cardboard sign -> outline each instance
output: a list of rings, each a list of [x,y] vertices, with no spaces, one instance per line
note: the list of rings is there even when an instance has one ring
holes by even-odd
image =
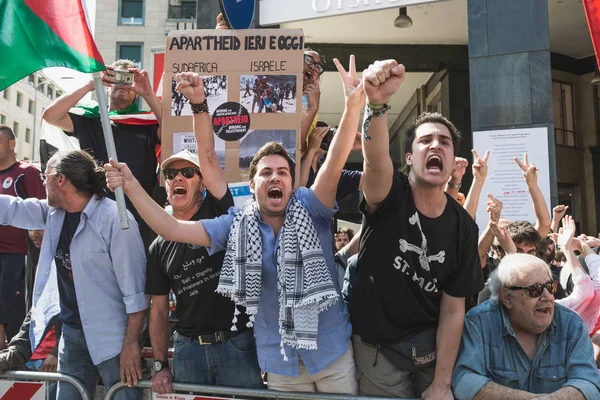
[[[300,129],[304,38],[301,30],[194,30],[170,32],[166,40],[165,69],[163,74],[162,160],[183,149],[195,151],[196,145],[192,127],[192,114],[189,101],[175,90],[175,75],[181,72],[196,72],[202,76],[215,136],[215,148],[228,183],[235,183],[236,193],[248,194],[248,169],[251,159],[266,142],[273,141],[281,143],[296,162],[295,174],[299,175],[300,157]],[[234,197],[238,206],[243,195]]]
[[[0,400],[46,400],[46,382],[20,382],[0,380]]]

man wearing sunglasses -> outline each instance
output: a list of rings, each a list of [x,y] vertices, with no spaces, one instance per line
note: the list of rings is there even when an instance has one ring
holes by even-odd
[[[555,303],[553,295],[559,284],[553,279],[549,266],[542,260],[529,254],[510,254],[503,258],[491,280],[492,299],[469,311],[466,316],[462,340],[453,376],[452,385],[456,399],[588,399],[600,399],[600,380],[587,327],[574,311]]]
[[[173,379],[181,383],[212,384],[252,388],[263,388],[252,329],[247,326],[248,318],[240,307],[235,330],[231,330],[232,316],[236,309],[232,300],[215,292],[224,258],[224,251],[209,255],[206,248],[166,240],[160,235],[150,247],[147,270],[146,293],[152,295],[152,304],[150,316],[150,335],[155,361],[153,367],[152,389],[158,393],[171,393]],[[182,221],[198,221],[202,219],[211,219],[227,213],[228,209],[234,205],[232,194],[229,190],[218,158],[214,150],[214,138],[208,110],[194,113],[194,130],[198,147],[198,156],[186,150],[173,155],[161,164],[168,199],[173,211],[173,217]],[[196,74],[187,73],[176,76],[177,88],[193,105],[206,104],[204,89],[201,78]],[[167,360],[168,336],[169,296],[171,290],[176,298],[176,339],[172,375]]]

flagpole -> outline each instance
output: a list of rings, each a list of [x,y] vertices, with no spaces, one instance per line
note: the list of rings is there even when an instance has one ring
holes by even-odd
[[[108,113],[108,108],[104,88],[102,81],[103,72],[96,72],[92,74],[94,82],[100,114],[103,131],[108,155],[108,157],[118,161],[112,130]],[[120,186],[115,189],[115,195],[120,221],[120,225],[121,229],[129,229],[129,223],[128,219],[123,188],[124,187]]]

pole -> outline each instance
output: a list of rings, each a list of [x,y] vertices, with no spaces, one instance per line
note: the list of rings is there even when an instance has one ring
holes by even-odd
[[[109,159],[111,158],[118,162],[115,144],[109,117],[107,102],[102,81],[102,72],[96,72],[92,74],[94,82],[99,108],[103,132]],[[125,202],[125,197],[123,187],[117,187],[115,190],[115,197],[117,204],[121,229],[129,229],[129,224]]]
[[[31,160],[34,161],[35,159],[35,149],[37,126],[37,93],[38,91],[36,86],[34,85],[30,85],[33,87],[34,91],[34,105],[33,126],[33,132],[32,145]]]

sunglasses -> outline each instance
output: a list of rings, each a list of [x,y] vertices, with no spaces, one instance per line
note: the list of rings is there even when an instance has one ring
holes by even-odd
[[[558,281],[552,280],[544,284],[538,283],[528,286],[505,286],[506,289],[515,290],[527,290],[530,297],[537,298],[541,296],[544,288],[551,294],[555,294],[558,288]]]
[[[59,174],[55,173],[51,173],[47,174],[43,172],[40,173],[40,178],[42,182],[45,182],[48,178],[50,176],[55,176]]]
[[[191,167],[186,167],[184,168],[169,168],[163,169],[163,173],[166,179],[171,180],[175,178],[178,174],[180,171],[184,178],[190,179],[193,178],[196,173],[200,176],[200,172],[197,168]]]
[[[307,65],[312,66],[313,66],[315,70],[319,75],[323,75],[324,69],[323,64],[319,63],[321,62],[316,62],[312,56],[305,54],[304,57],[304,61]]]

